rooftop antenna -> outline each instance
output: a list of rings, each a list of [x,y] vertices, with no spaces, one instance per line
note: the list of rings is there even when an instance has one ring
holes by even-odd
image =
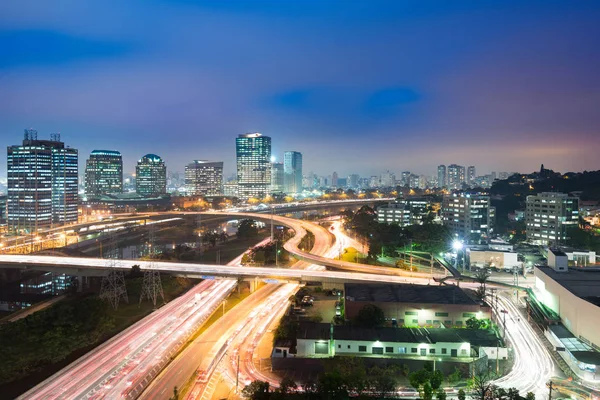
[[[50,134],[51,141],[58,142],[60,142],[60,134],[59,132],[55,132]]]
[[[24,132],[25,133],[24,138],[26,140],[30,140],[32,141],[37,140],[37,131],[31,128],[27,129],[25,129]]]

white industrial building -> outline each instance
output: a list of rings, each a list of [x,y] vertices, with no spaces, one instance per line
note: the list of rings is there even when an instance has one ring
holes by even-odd
[[[300,325],[297,337],[297,357],[314,358],[323,358],[337,356],[384,356],[400,358],[417,357],[424,357],[424,361],[430,358],[469,362],[484,355],[481,350],[489,357],[498,351],[498,356],[501,360],[507,356],[506,349],[501,341],[493,331],[474,329],[448,329],[392,328],[363,328],[351,326],[337,326],[321,323],[306,323]]]
[[[519,266],[520,264],[517,257],[517,253],[513,252],[490,250],[471,250],[467,249],[467,253],[471,267],[478,268],[495,268],[511,270]]]
[[[594,268],[568,268],[568,258],[564,252],[550,250],[548,254],[548,266],[535,268],[535,296],[542,304],[560,316],[561,325],[550,325],[546,331],[546,335],[561,356],[570,366],[573,371],[581,378],[596,384],[600,383],[600,376],[596,376],[600,369],[600,290],[600,271]]]

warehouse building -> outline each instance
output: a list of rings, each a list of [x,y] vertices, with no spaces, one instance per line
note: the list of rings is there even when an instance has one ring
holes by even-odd
[[[365,305],[372,304],[382,309],[386,318],[392,326],[431,327],[437,328],[464,327],[468,318],[487,319],[491,318],[491,308],[486,304],[481,304],[457,286],[429,286],[406,284],[345,284],[345,319],[352,320]]]

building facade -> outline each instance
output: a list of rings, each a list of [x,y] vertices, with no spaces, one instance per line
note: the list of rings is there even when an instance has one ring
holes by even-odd
[[[136,168],[136,190],[137,194],[143,197],[158,197],[166,194],[166,166],[163,160],[158,155],[152,154],[147,154],[138,161]]]
[[[489,196],[481,195],[459,195],[455,194],[444,196],[442,207],[442,216],[443,224],[449,227],[462,239],[468,239],[474,234],[489,237],[493,234],[493,230],[495,215],[495,208],[491,205]]]
[[[284,175],[284,164],[275,162],[271,166],[271,194],[282,194],[284,191],[284,184],[285,180]]]
[[[466,179],[466,183],[470,185],[472,185],[475,183],[476,173],[476,167],[474,166],[469,166],[467,169]]]
[[[466,167],[454,164],[452,164],[447,166],[447,186],[451,189],[460,189],[465,181],[465,168]]]
[[[302,155],[300,152],[292,151],[286,151],[284,154],[284,192],[292,194],[302,192]]]
[[[223,195],[223,162],[212,162],[204,160],[196,160],[185,167],[185,183],[187,193],[193,195],[214,196]]]
[[[455,362],[471,362],[475,359],[488,355],[490,349],[499,350],[499,359],[505,359],[508,355],[506,349],[494,332],[474,329],[440,329],[376,328],[372,329],[349,326],[343,326],[320,323],[300,323],[297,338],[297,357],[308,358],[320,358],[338,356],[351,356],[355,357],[372,356],[381,356],[397,358],[406,358],[418,356],[422,360],[451,360]]]
[[[402,226],[417,224],[422,224],[429,211],[431,204],[428,199],[420,198],[410,198],[393,202],[377,207],[377,214],[378,222],[382,223],[395,224]]]
[[[437,169],[437,187],[440,188],[447,186],[446,167],[445,165],[439,165]]]
[[[414,327],[429,327],[440,328],[465,327],[467,320],[471,318],[484,319],[492,318],[490,306],[478,304],[461,289],[455,286],[428,286],[405,284],[394,285],[388,284],[345,284],[345,318],[351,321],[366,304],[373,304],[383,310],[386,320],[391,321],[392,325]]]
[[[78,218],[78,150],[64,146],[58,134],[53,134],[50,140],[37,140],[37,130],[26,130],[22,145],[8,146],[7,151],[7,222],[9,230],[16,232],[30,233],[57,224],[76,222]]]
[[[263,198],[269,194],[271,186],[271,138],[258,133],[249,133],[245,134],[240,134],[236,139],[236,151],[238,190],[238,196],[243,199],[247,199],[252,197]]]
[[[534,295],[537,300],[558,315],[560,323],[549,324],[544,334],[554,346],[557,352],[580,378],[596,385],[600,383],[600,329],[600,298],[598,294],[598,287],[600,283],[600,273],[596,271],[586,271],[575,268],[567,268],[567,255],[558,251],[549,251],[548,266],[534,268],[535,282]]]
[[[120,152],[111,150],[94,150],[87,161],[85,171],[85,193],[88,198],[94,198],[101,195],[119,193],[123,193],[123,170],[122,157]]]
[[[564,243],[568,238],[568,232],[569,228],[576,228],[578,223],[579,215],[579,202],[578,198],[562,193],[543,192],[536,195],[527,196],[525,216],[527,240],[535,244],[547,245],[550,244],[555,245]]]

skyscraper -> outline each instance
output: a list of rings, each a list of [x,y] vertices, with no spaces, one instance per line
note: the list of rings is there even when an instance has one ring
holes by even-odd
[[[332,175],[332,179],[331,186],[335,188],[338,187],[338,173],[334,171]]]
[[[410,177],[411,173],[410,171],[403,171],[401,174],[401,186],[408,186],[409,184]]]
[[[460,189],[462,185],[465,181],[465,167],[454,164],[452,164],[447,167],[447,184],[449,188],[454,189]]]
[[[446,166],[444,165],[439,165],[437,169],[438,178],[438,182],[437,186],[440,188],[444,187],[447,185],[446,172]]]
[[[196,160],[185,167],[185,183],[188,194],[208,196],[215,196],[223,194],[223,162],[211,162],[204,160]]]
[[[238,194],[240,198],[245,199],[252,197],[257,197],[262,198],[269,194],[271,186],[271,138],[258,133],[248,133],[246,134],[240,134],[236,139],[236,158],[237,164]]]
[[[284,191],[287,193],[298,193],[302,192],[302,155],[300,152],[292,151],[286,151],[284,154]]]
[[[284,192],[284,164],[280,163],[274,162],[271,167],[271,194],[280,194]]]
[[[466,180],[467,184],[472,185],[473,185],[476,177],[476,170],[475,166],[469,166],[467,170]]]
[[[51,134],[51,140],[37,140],[37,130],[25,130],[25,136],[22,145],[8,146],[7,151],[7,177],[8,185],[7,208],[7,223],[10,230],[14,232],[34,232],[41,228],[64,223],[76,222],[78,217],[78,198],[77,194],[78,178],[78,153],[76,149],[66,147],[60,140],[60,134]]]
[[[156,197],[166,194],[166,166],[163,160],[158,156],[154,154],[147,154],[138,161],[136,168],[136,191],[138,195],[145,197]]]
[[[93,150],[90,156],[86,163],[85,176],[85,192],[88,198],[93,198],[103,194],[122,193],[123,189],[123,174],[122,157],[120,152],[111,150]]]

